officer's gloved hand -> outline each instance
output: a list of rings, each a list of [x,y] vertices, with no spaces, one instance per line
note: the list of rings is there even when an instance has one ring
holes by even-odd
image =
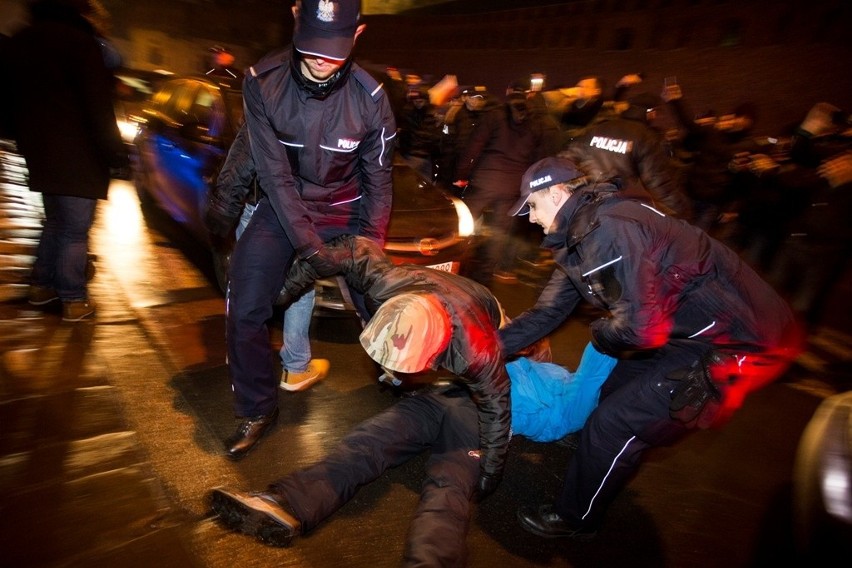
[[[342,269],[337,255],[328,248],[324,247],[305,259],[308,263],[316,272],[319,278],[324,278],[339,273]]]
[[[481,472],[478,481],[476,490],[474,494],[474,502],[479,503],[492,494],[497,488],[501,481],[502,477],[501,475],[490,474]]]
[[[280,291],[275,303],[277,306],[287,306],[301,296],[307,288],[295,284],[288,279]],[[312,284],[308,285],[312,287]]]
[[[235,218],[226,216],[222,214],[214,209],[209,208],[205,211],[204,218],[204,223],[209,232],[214,236],[222,238],[227,238],[234,227],[237,221]]]

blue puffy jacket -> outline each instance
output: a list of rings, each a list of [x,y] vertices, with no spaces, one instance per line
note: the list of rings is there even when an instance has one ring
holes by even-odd
[[[535,362],[525,358],[520,358],[506,365],[511,384],[512,430],[514,435],[521,435],[537,442],[555,441],[582,428],[588,416],[597,405],[601,386],[616,363],[616,359],[599,352],[589,343],[585,349],[576,372],[572,373],[567,369],[556,364]]]

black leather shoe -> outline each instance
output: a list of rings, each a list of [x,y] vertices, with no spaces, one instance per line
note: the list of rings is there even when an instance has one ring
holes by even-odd
[[[272,495],[260,492],[248,493],[222,488],[215,488],[211,495],[211,508],[228,528],[252,536],[269,545],[283,547],[289,545],[293,537],[300,533],[300,522],[281,505]]]
[[[565,537],[580,540],[587,540],[596,536],[597,532],[592,530],[576,528],[567,523],[561,516],[554,511],[552,505],[541,505],[537,507],[520,507],[517,512],[517,518],[524,529],[539,536],[547,538],[556,538]]]
[[[261,415],[244,419],[239,425],[234,435],[226,440],[226,451],[229,458],[236,461],[242,459],[256,444],[278,420],[279,410],[276,408],[270,415]]]

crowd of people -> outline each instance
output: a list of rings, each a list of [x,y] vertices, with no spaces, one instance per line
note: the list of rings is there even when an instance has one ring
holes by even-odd
[[[532,437],[543,429],[553,430],[545,442],[580,431],[556,501],[518,510],[520,526],[541,537],[592,538],[604,523],[607,507],[639,468],[646,449],[675,442],[692,430],[723,425],[748,394],[776,379],[799,352],[803,329],[818,323],[823,302],[849,259],[852,165],[848,115],[821,101],[770,151],[750,135],[757,109],[745,103],[726,115],[693,114],[676,80],[648,90],[641,74],[624,75],[610,98],[600,77],[584,76],[560,98],[525,79],[511,82],[501,97],[475,86],[460,87],[448,101],[433,101],[428,84],[406,82],[402,106],[351,56],[363,26],[359,0],[299,0],[293,7],[293,44],[272,51],[242,73],[233,73],[226,51],[218,50],[213,72],[242,80],[246,121],[231,148],[205,215],[211,234],[240,233],[231,259],[225,333],[237,426],[223,448],[228,459],[243,460],[275,425],[280,412],[279,390],[305,390],[328,373],[328,363],[311,359],[308,333],[314,280],[337,275],[346,280],[364,325],[359,344],[376,364],[380,379],[411,392],[390,409],[358,426],[328,459],[273,482],[260,493],[220,487],[211,491],[211,506],[226,526],[279,547],[312,529],[383,471],[423,451],[431,451],[420,503],[406,546],[405,564],[462,565],[471,502],[490,496],[501,483],[512,433]],[[44,193],[47,222],[30,288],[30,302],[38,306],[61,300],[70,321],[94,315],[84,278],[86,239],[97,199],[105,198],[110,168],[126,164],[109,99],[110,52],[80,8],[86,0],[38,0],[33,27],[11,40],[15,74],[40,85],[69,75],[58,69],[73,63],[85,93],[63,96],[59,123],[82,129],[53,139],[56,128],[32,127],[50,118],[25,88],[4,95],[14,113],[2,116],[30,165],[31,189]],[[391,207],[391,166],[397,150],[417,171],[464,199],[480,226],[467,272],[457,275],[411,265],[394,265],[382,253]],[[534,305],[510,320],[491,290],[496,281],[511,282],[515,262],[540,246],[553,259],[553,272]],[[583,301],[602,315],[590,324],[591,343],[576,374],[552,365],[548,337]],[[282,289],[286,303],[280,375],[271,348],[269,324]],[[448,383],[422,385],[437,368],[451,373]],[[664,111],[677,119],[674,128],[662,129],[657,117]],[[73,150],[73,165],[53,161]],[[91,147],[66,140],[91,140]],[[61,66],[52,54],[65,53]]]
[[[529,80],[512,82],[503,98],[491,94],[483,87],[463,87],[443,106],[431,105],[432,120],[406,121],[407,108],[401,108],[400,136],[422,140],[418,155],[433,157],[429,170],[433,180],[463,197],[478,221],[478,236],[492,246],[476,248],[464,274],[486,285],[516,281],[513,271],[542,236],[538,231],[525,231],[505,221],[505,207],[520,172],[541,157],[557,154],[568,158],[594,179],[615,181],[625,196],[652,201],[659,210],[691,222],[736,251],[790,301],[798,318],[809,328],[819,324],[833,285],[844,275],[852,242],[845,220],[852,214],[849,192],[838,188],[849,183],[852,148],[852,124],[847,113],[827,102],[816,102],[806,116],[772,136],[757,136],[753,130],[759,109],[749,100],[720,115],[711,110],[695,113],[676,78],[667,76],[661,85],[649,86],[641,74],[624,75],[608,97],[603,78],[583,75],[573,87],[540,92]],[[527,130],[505,126],[517,123],[517,108],[524,107]],[[489,258],[489,251],[499,251],[499,265]],[[425,89],[414,74],[411,88]],[[532,140],[526,132],[538,132]]]

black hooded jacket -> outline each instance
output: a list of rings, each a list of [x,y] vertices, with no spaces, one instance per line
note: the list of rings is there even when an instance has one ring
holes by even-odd
[[[661,136],[645,122],[645,109],[630,107],[621,114],[592,124],[581,135],[570,142],[562,154],[578,165],[580,169],[598,179],[620,179],[625,192],[629,197],[648,198],[666,213],[687,219],[691,217],[691,203],[679,186],[673,162],[668,154]]]

